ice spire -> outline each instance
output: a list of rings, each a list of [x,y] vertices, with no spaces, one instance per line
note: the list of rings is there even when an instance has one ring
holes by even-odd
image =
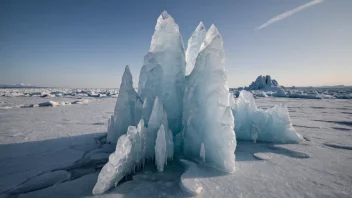
[[[147,159],[152,158],[155,156],[154,149],[156,139],[158,131],[160,127],[163,122],[164,118],[164,112],[163,105],[160,101],[158,97],[156,97],[154,103],[152,111],[148,122],[147,135],[146,155],[146,157]]]
[[[133,86],[132,75],[128,66],[126,66],[122,79],[116,104],[114,114],[111,119],[110,124],[108,128],[107,141],[115,144],[120,136],[126,133],[128,126],[132,125],[136,125],[135,114],[136,109],[135,105],[138,98],[138,96]]]
[[[149,104],[153,102],[155,97],[158,96],[163,105],[168,117],[169,127],[174,134],[181,132],[182,122],[182,111],[183,107],[182,100],[184,92],[185,80],[185,53],[181,35],[180,36],[179,28],[172,17],[165,11],[158,17],[151,43],[149,53],[145,56],[143,68],[142,67],[139,79],[139,93],[143,101],[147,96]],[[158,75],[149,75],[154,71]],[[149,81],[149,87],[147,85]]]
[[[163,125],[161,125],[159,130],[158,130],[155,147],[155,163],[159,172],[162,172],[164,169],[164,165],[166,165],[167,159],[166,145],[166,141],[165,130]]]
[[[231,103],[227,83],[224,65],[224,59],[223,44],[221,36],[216,27],[213,24],[208,31],[202,45],[201,50],[196,60],[195,66],[192,72],[188,77],[184,103],[184,124],[185,122],[184,148],[185,154],[192,157],[199,157],[202,143],[204,143],[204,148],[206,155],[206,161],[214,165],[214,166],[227,172],[233,172],[235,168],[235,157],[234,153],[236,146],[236,137],[234,131],[234,119],[230,105]]]
[[[202,143],[201,146],[200,152],[200,156],[201,160],[205,162],[205,152],[204,143]]]
[[[206,34],[206,30],[203,23],[201,21],[198,26],[196,28],[191,37],[189,38],[186,53],[186,69],[185,74],[186,76],[190,74],[192,71],[194,67],[195,62],[200,50],[201,45],[204,39]]]

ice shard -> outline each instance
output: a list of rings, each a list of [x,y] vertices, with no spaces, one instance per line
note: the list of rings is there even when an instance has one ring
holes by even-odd
[[[117,142],[115,152],[110,155],[108,163],[104,165],[102,169],[99,174],[97,182],[93,189],[93,194],[101,194],[105,192],[111,188],[117,185],[118,182],[127,174],[135,171],[135,168],[142,164],[144,159],[143,150],[143,120],[141,120],[137,128],[134,126],[129,126],[126,134],[120,136]]]
[[[132,76],[128,66],[126,66],[122,79],[117,100],[115,107],[114,114],[110,122],[110,126],[108,128],[107,141],[115,144],[120,136],[126,133],[127,129],[130,125],[136,125],[135,114],[135,108],[136,102],[139,98],[137,93],[133,87]]]
[[[258,109],[256,105],[252,94],[242,89],[236,103],[235,114],[235,127],[236,135],[238,139],[246,140],[271,142],[276,143],[297,143],[303,140],[302,136],[296,132],[292,125],[288,110],[286,106],[280,104],[266,110]]]
[[[164,111],[163,106],[158,97],[157,96],[154,102],[153,109],[148,123],[147,134],[146,154],[146,158],[148,159],[150,158],[154,158],[155,155],[154,148],[157,135],[157,133],[161,125],[163,124],[165,112]]]
[[[231,105],[227,83],[224,65],[224,55],[222,38],[216,27],[213,24],[208,31],[204,40],[201,46],[200,52],[196,60],[195,66],[192,72],[187,78],[187,85],[184,100],[184,122],[185,126],[184,131],[184,150],[185,154],[191,157],[199,158],[202,143],[204,143],[204,149],[207,156],[205,161],[211,164],[217,168],[227,172],[233,172],[235,168],[235,157],[234,153],[236,146],[236,138],[234,130],[234,119],[230,105]]]
[[[165,130],[163,125],[161,125],[159,130],[158,130],[155,147],[155,163],[159,172],[162,172],[164,169],[164,165],[166,165],[167,161],[166,141],[166,139]]]
[[[193,35],[189,38],[187,48],[185,55],[186,55],[186,69],[185,74],[186,76],[190,74],[192,71],[194,67],[196,60],[197,57],[199,53],[201,45],[205,37],[207,31],[202,22],[201,21],[195,30],[192,34]]]
[[[201,144],[200,157],[202,161],[205,161],[205,152],[204,143]]]
[[[172,17],[165,11],[159,16],[156,25],[154,35],[153,35],[149,52],[145,57],[144,64],[140,73],[138,88],[139,93],[143,101],[148,94],[153,94],[154,96],[158,96],[163,104],[168,117],[169,127],[174,134],[180,132],[182,125],[182,100],[184,92],[185,80],[185,55],[184,48],[178,25],[177,25]],[[160,76],[150,75],[154,69],[159,66],[160,68],[158,72]],[[150,78],[158,78],[156,86]],[[154,101],[151,95],[147,100],[151,103]],[[147,85],[149,81],[151,84],[148,89]]]

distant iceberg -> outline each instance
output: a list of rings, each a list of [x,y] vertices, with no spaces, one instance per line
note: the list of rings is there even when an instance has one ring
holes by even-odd
[[[274,79],[273,78],[272,80],[270,75],[263,76],[261,75],[259,76],[258,76],[256,80],[249,85],[248,90],[275,90],[280,89],[278,82]]]

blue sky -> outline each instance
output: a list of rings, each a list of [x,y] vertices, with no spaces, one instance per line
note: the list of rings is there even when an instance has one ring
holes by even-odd
[[[0,84],[28,83],[33,85],[67,87],[119,87],[121,76],[126,64],[130,65],[136,86],[138,79],[139,71],[143,63],[143,56],[147,53],[157,18],[163,10],[167,10],[175,19],[180,28],[185,44],[199,22],[203,21],[207,28],[213,23],[217,26],[223,37],[226,56],[226,68],[230,87],[249,85],[259,74],[269,74],[284,86],[335,85],[339,84],[352,85],[352,22],[352,0],[318,0],[314,3],[310,0],[228,0],[224,1],[198,0],[191,1],[181,0],[177,1],[165,0],[154,1],[92,0],[1,0],[0,7]]]

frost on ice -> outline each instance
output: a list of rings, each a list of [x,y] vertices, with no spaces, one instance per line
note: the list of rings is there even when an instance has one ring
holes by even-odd
[[[166,164],[167,160],[166,145],[166,141],[165,130],[163,125],[161,125],[159,130],[158,130],[155,147],[155,163],[159,172],[162,172],[164,169],[164,165]]]
[[[196,60],[197,57],[199,53],[201,45],[205,37],[206,33],[206,28],[205,28],[203,23],[201,21],[199,24],[188,41],[187,49],[185,54],[186,56],[186,69],[185,74],[186,76],[190,74],[192,71],[194,67]]]
[[[257,108],[252,93],[242,90],[238,98],[235,109],[235,127],[236,135],[238,139],[246,140],[271,142],[278,143],[297,143],[303,140],[301,135],[296,132],[292,125],[289,115],[287,107],[283,105],[277,105],[272,108],[265,110],[259,109]]]
[[[185,83],[185,55],[184,48],[178,25],[177,25],[172,17],[165,11],[159,16],[156,25],[154,35],[153,35],[149,52],[145,57],[143,66],[140,73],[139,82],[139,93],[143,101],[147,96],[150,107],[153,102],[155,97],[158,96],[164,106],[166,112],[168,117],[169,127],[173,133],[175,135],[180,132],[182,125],[182,101]],[[150,75],[156,67],[161,67],[153,72],[159,75]],[[153,86],[148,87],[148,80]],[[148,94],[153,95],[148,97]]]
[[[130,125],[136,125],[136,120],[139,121],[135,115],[136,109],[136,102],[140,99],[138,95],[133,87],[132,76],[128,66],[126,66],[122,79],[116,104],[114,114],[111,118],[109,122],[107,138],[108,142],[116,143],[116,142],[120,136],[126,133],[127,129]],[[140,104],[137,106],[141,106]]]
[[[184,133],[184,151],[186,155],[193,157],[199,158],[199,153],[201,149],[201,145],[204,141],[205,152],[207,156],[206,161],[212,164],[216,167],[227,172],[233,172],[235,168],[235,157],[234,153],[236,146],[236,139],[234,129],[234,119],[230,105],[231,105],[224,66],[224,55],[222,38],[216,27],[213,24],[208,31],[206,37],[201,46],[201,50],[197,58],[194,69],[188,77],[184,99],[184,112],[183,117],[185,126]]]

